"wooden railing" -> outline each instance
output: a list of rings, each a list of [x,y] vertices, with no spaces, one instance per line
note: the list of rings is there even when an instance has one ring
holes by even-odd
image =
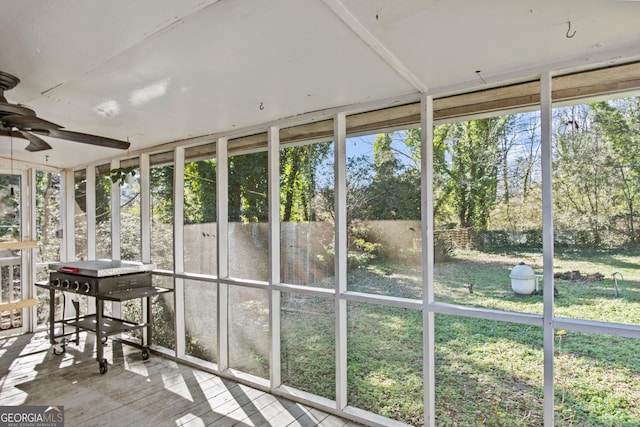
[[[1,285],[0,298],[0,329],[4,330],[22,327],[23,322],[22,315],[22,308],[34,306],[38,303],[35,299],[23,299],[23,293],[21,275],[21,257],[17,256],[0,258],[0,281]]]

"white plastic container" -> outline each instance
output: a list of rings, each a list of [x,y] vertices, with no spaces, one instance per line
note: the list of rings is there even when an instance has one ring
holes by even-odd
[[[535,290],[535,274],[532,268],[522,262],[513,268],[510,275],[512,288],[516,296],[522,297],[531,295]]]

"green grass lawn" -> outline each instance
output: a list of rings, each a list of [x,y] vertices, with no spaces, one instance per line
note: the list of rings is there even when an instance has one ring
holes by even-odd
[[[438,314],[435,318],[436,424],[440,426],[522,426],[543,425],[543,328]],[[348,303],[348,404],[415,425],[423,425],[422,374],[422,312],[360,303]],[[557,331],[555,352],[556,424],[571,426],[640,426],[640,340],[562,331]],[[640,324],[640,255],[621,252],[557,252],[554,272],[578,270],[584,274],[602,273],[605,279],[589,282],[554,280],[558,293],[554,310],[558,316],[635,324]],[[512,294],[509,276],[511,268],[522,261],[533,267],[536,273],[542,274],[541,255],[533,253],[502,253],[460,252],[449,261],[434,266],[436,301],[519,312],[542,314],[542,295],[519,298]],[[331,356],[334,343],[332,300],[311,298],[297,305],[293,313],[304,313],[288,317],[284,335],[288,350],[283,359],[283,374],[286,384],[333,399],[335,362]],[[410,267],[381,264],[352,270],[349,276],[350,290],[421,299],[420,270]],[[612,273],[618,271],[624,276],[627,291],[626,298],[615,298]],[[315,372],[319,375],[299,375],[305,372]],[[467,286],[474,284],[472,294]]]

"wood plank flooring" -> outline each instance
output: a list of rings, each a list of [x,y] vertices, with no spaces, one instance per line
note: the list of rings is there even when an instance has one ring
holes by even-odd
[[[79,345],[69,344],[62,355],[54,355],[44,332],[0,340],[0,406],[41,405],[51,406],[55,405],[64,406],[65,425],[70,426],[248,426],[291,426],[354,427],[360,425],[320,411],[216,376],[154,355],[144,362],[139,349],[111,340],[105,348],[105,357],[109,360],[108,372],[101,376],[95,357],[95,337],[91,334],[82,333]]]

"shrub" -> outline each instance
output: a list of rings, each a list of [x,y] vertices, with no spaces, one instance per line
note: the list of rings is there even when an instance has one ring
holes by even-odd
[[[451,256],[452,256],[455,249],[454,243],[446,239],[439,238],[434,241],[434,262],[442,262],[450,260]]]
[[[347,255],[349,267],[354,268],[360,267],[368,264],[380,256],[380,251],[382,247],[381,243],[374,242],[372,236],[371,228],[359,222],[354,221],[350,227],[350,241]]]

